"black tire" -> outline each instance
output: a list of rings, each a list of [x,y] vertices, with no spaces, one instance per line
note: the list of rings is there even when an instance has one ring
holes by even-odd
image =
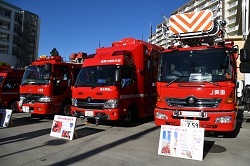
[[[246,107],[246,111],[248,111],[249,113],[250,109],[250,104],[249,103],[245,105]]]
[[[17,103],[16,101],[12,101],[10,104],[9,108],[13,111],[11,112],[18,112]]]
[[[136,118],[137,120],[137,111],[138,113],[136,106],[130,106],[127,110],[126,114],[123,120],[124,125],[127,126],[132,124],[135,120]]]
[[[124,123],[126,124],[130,124],[133,120],[133,116],[132,109],[130,108],[128,108],[124,119]]]
[[[72,115],[70,114],[71,112],[71,104],[69,103],[64,103],[62,106],[61,111],[60,111],[62,115],[68,116]]]

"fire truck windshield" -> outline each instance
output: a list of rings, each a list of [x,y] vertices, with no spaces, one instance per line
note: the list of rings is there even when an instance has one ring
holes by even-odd
[[[50,71],[46,71],[44,67],[44,65],[41,65],[37,66],[28,66],[25,71],[23,75],[22,81],[21,83],[22,85],[29,84],[48,84],[49,82],[49,80],[51,73]]]
[[[158,75],[158,81],[161,82],[214,82],[225,81],[232,78],[232,74],[233,68],[230,62],[230,55],[225,48],[215,49],[198,50],[180,51],[163,53],[160,60],[160,67]]]
[[[112,66],[109,65],[105,66],[97,66],[85,67],[81,69],[76,80],[75,86],[89,86],[93,87],[100,86],[109,86],[116,85],[116,76],[118,72],[119,74],[119,66]]]

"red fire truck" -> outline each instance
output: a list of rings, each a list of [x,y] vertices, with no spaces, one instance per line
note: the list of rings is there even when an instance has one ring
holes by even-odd
[[[181,14],[177,14],[170,17],[170,25],[169,29],[172,35],[171,38],[178,42],[171,46],[161,54],[158,74],[157,89],[158,94],[156,107],[154,111],[156,125],[176,125],[200,127],[205,128],[206,131],[227,132],[233,132],[236,126],[237,104],[236,88],[237,75],[236,71],[237,65],[236,63],[238,48],[232,41],[225,41],[223,38],[225,31],[224,27],[227,23],[222,20],[213,20],[211,11],[207,10],[204,11]]]
[[[3,108],[7,108],[12,109],[13,112],[17,112],[18,111],[17,106],[17,100],[18,102],[20,97],[19,94],[19,88],[24,71],[23,69],[16,69],[9,67],[5,66],[1,66],[0,69],[0,106]]]
[[[38,115],[46,115],[61,114],[68,115],[70,114],[71,96],[71,87],[75,82],[77,75],[81,68],[82,64],[80,60],[83,56],[88,54],[82,53],[78,53],[78,58],[75,53],[71,55],[71,62],[65,62],[55,49],[51,52],[51,56],[42,56],[30,65],[26,69],[24,73],[20,87],[20,100],[19,105],[23,112],[27,112],[31,114],[31,116],[35,117]]]
[[[97,49],[95,54],[93,56],[89,55],[87,59],[84,60],[83,66],[77,78],[75,86],[72,89],[72,105],[71,110],[73,115],[87,119],[90,118],[95,119],[97,124],[101,120],[107,120],[116,121],[120,120],[127,124],[136,118],[143,117],[150,115],[153,115],[153,107],[156,101],[156,95],[155,97],[156,90],[155,83],[158,64],[158,55],[164,48],[132,38],[125,38],[112,44],[112,47],[101,48]]]

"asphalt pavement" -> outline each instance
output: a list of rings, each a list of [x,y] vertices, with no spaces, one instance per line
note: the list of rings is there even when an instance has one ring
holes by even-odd
[[[6,128],[0,127],[0,165],[5,166],[18,166],[69,165],[80,166],[84,165],[93,166],[145,166],[179,166],[183,165],[188,166],[208,166],[212,165],[229,166],[240,166],[249,165],[250,159],[250,114],[246,112],[244,117],[238,120],[238,125],[239,131],[235,138],[223,137],[219,134],[211,134],[205,136],[203,155],[203,160],[201,161],[158,155],[157,153],[160,133],[160,128],[156,127],[152,118],[141,119],[141,120],[129,127],[124,127],[111,123],[104,123],[97,126],[93,123],[84,124],[81,119],[77,119],[76,130],[78,137],[72,140],[68,140],[50,136],[51,129],[53,120],[48,118],[40,119],[31,119],[29,113],[14,113],[12,116],[13,125]],[[245,118],[249,115],[249,119]]]

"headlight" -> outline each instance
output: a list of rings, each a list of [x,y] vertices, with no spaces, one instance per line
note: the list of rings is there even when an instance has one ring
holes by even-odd
[[[72,98],[71,100],[72,102],[72,106],[77,106],[78,101],[77,100],[76,98]]]
[[[159,112],[156,112],[155,115],[156,118],[161,119],[168,119],[168,117],[166,115]]]
[[[118,108],[119,106],[119,100],[117,99],[111,99],[107,101],[104,103],[104,108],[108,109],[109,108]]]
[[[47,103],[52,102],[52,101],[51,97],[42,97],[38,99],[38,102],[45,103]]]
[[[231,122],[231,116],[221,116],[223,117],[219,117],[215,119],[215,123],[227,123]]]
[[[22,106],[23,102],[26,98],[24,96],[20,96],[19,105],[20,106]]]

